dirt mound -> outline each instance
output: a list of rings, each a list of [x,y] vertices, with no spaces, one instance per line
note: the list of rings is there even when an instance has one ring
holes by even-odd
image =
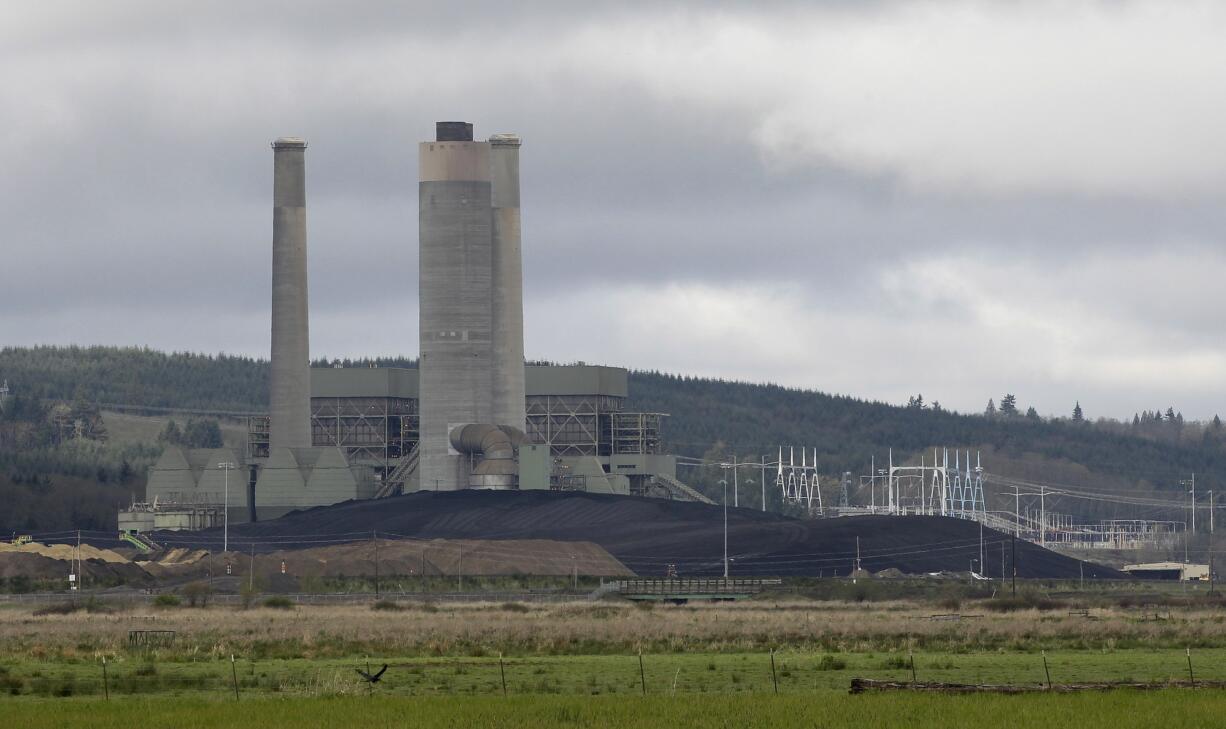
[[[377,541],[378,573],[388,576],[439,575],[518,575],[567,576],[576,571],[581,575],[617,577],[632,576],[632,572],[602,548],[589,542],[560,542],[545,540],[381,540]],[[375,575],[376,541],[368,540],[337,545],[259,553],[253,559],[256,576],[272,578],[283,574],[299,578],[314,577],[367,576]],[[231,552],[208,555],[190,562],[168,563],[159,561],[146,564],[144,568],[152,574],[166,578],[197,578],[226,575],[229,564],[231,575],[247,575],[253,558],[249,553]]]
[[[453,492],[424,492],[374,501],[355,501],[293,513],[273,521],[230,526],[231,543],[255,545],[257,552],[313,547],[320,538],[342,539],[374,530],[394,538],[472,540],[542,540],[595,543],[640,576],[663,576],[672,564],[681,576],[722,574],[723,510],[720,506],[623,496],[579,493],[487,491],[470,490]],[[892,568],[908,574],[963,572],[981,555],[978,524],[953,518],[873,516],[803,520],[747,509],[728,510],[728,542],[733,574],[771,576],[846,576],[855,565],[857,536],[860,540],[862,569],[873,572]],[[1016,547],[1019,578],[1075,578],[1080,574],[1079,561],[1019,540]],[[1010,536],[984,529],[984,574],[995,578],[1003,573],[1012,574]],[[159,533],[153,538],[161,543],[206,548],[220,540],[220,529],[191,533]],[[1121,572],[1085,562],[1085,577],[1122,578]]]
[[[0,551],[0,578],[26,577],[31,579],[48,580],[61,580],[67,585],[67,578],[70,571],[70,561],[66,559],[57,559],[33,552],[19,551]],[[81,565],[86,587],[90,586],[92,582],[143,584],[150,582],[150,576],[136,564],[128,562],[113,562],[100,559],[87,559]]]

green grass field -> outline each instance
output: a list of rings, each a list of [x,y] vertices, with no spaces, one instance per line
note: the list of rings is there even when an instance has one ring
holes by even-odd
[[[608,697],[356,697],[287,699],[267,698],[235,702],[169,698],[111,701],[71,699],[55,702],[0,702],[6,727],[126,729],[139,726],[191,729],[234,727],[442,727],[496,727],[501,729],[565,727],[669,728],[702,727],[822,727],[826,729],[900,726],[951,729],[1005,726],[1016,728],[1043,727],[1178,729],[1220,725],[1226,701],[1223,693],[1170,690],[1155,692],[1116,692],[1097,694],[1000,696],[847,695],[843,694],[702,696]]]
[[[386,662],[390,668],[374,692],[380,695],[406,696],[447,695],[502,695],[504,675],[508,695],[641,695],[644,688],[651,695],[774,693],[776,680],[780,694],[830,694],[847,690],[851,677],[906,681],[912,678],[908,653],[801,653],[784,650],[775,654],[773,676],[769,653],[683,653],[643,656],[642,673],[637,655],[578,655],[507,657],[500,666],[499,657],[369,657],[375,670]],[[0,689],[9,701],[72,696],[100,696],[107,690],[115,699],[133,695],[232,696],[235,680],[242,695],[344,696],[368,692],[354,668],[365,667],[367,658],[236,660],[232,670],[230,660],[204,656],[169,661],[129,654],[109,659],[105,687],[100,659],[51,660],[11,659],[0,666]],[[1148,682],[1187,679],[1187,657],[1181,650],[1131,650],[1115,651],[1055,651],[1046,656],[1053,683],[1117,681]],[[917,677],[923,681],[998,684],[1041,684],[1045,678],[1042,654],[1008,652],[952,653],[923,652],[914,654]],[[1193,665],[1197,679],[1226,680],[1226,648],[1193,652]]]

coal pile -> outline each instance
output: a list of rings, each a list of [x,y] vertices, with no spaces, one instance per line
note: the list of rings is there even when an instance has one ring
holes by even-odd
[[[599,545],[640,576],[664,576],[672,565],[680,576],[716,576],[723,573],[723,507],[703,504],[614,495],[533,491],[471,491],[425,492],[372,501],[355,501],[292,513],[276,520],[230,526],[231,548],[268,551],[316,547],[321,539],[363,541],[376,532],[380,538],[588,541]],[[872,573],[894,569],[910,574],[971,570],[996,578],[1013,572],[1013,546],[1008,535],[984,528],[984,566],[979,566],[980,531],[977,523],[953,518],[872,516],[803,520],[746,509],[728,509],[728,548],[733,576],[846,576],[855,567],[858,536],[861,569]],[[1126,575],[1106,567],[1070,558],[1020,540],[1015,545],[1018,578],[1078,578],[1122,578]],[[153,536],[160,543],[217,550],[220,545],[220,529],[195,532],[162,532]]]

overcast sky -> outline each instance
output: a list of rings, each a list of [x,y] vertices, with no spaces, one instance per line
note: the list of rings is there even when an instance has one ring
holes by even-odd
[[[1226,345],[1220,313],[1226,262],[1226,4],[1207,2],[975,2],[543,3],[533,4],[285,3],[41,2],[0,4],[0,344],[97,343],[268,356],[272,138],[307,137],[312,356],[417,354],[417,142],[431,138],[436,119],[472,120],[479,138],[502,131],[521,134],[527,356],[794,385],[900,403],[915,392],[968,412],[1009,391],[1044,414],[1067,414],[1078,399],[1092,418],[1173,405],[1190,418],[1226,414]]]

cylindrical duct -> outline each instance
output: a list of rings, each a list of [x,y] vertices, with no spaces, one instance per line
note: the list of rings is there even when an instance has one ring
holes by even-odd
[[[309,345],[305,187],[305,140],[286,136],[273,142],[274,167],[270,412],[269,448],[311,446]]]
[[[489,138],[492,194],[492,326],[492,390],[493,422],[525,431],[525,378],[523,324],[523,303],[519,163],[520,138],[512,134],[497,134]]]
[[[491,283],[491,196],[489,144],[472,141],[463,124],[440,123],[439,140],[467,136],[468,140],[423,142],[419,147],[419,197],[420,481],[422,490],[455,490],[469,486],[469,460],[448,446],[450,428],[458,424],[491,422]]]
[[[515,459],[515,449],[524,437],[522,433],[508,426],[498,426],[490,424],[469,424],[455,427],[451,430],[450,443],[453,448],[463,454],[480,455],[482,459],[472,467],[467,485],[471,488],[504,490],[514,488],[517,483],[518,469]]]

